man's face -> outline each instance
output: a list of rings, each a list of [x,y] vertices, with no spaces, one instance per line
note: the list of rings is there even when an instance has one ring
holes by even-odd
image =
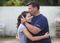
[[[28,5],[28,11],[32,14],[30,15],[34,15],[37,10],[37,8],[32,6],[33,5]]]

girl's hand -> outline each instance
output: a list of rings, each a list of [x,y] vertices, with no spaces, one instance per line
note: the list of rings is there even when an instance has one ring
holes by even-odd
[[[19,38],[20,37],[16,36],[16,39],[19,40]]]

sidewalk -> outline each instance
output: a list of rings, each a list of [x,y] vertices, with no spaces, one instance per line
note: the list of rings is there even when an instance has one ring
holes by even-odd
[[[0,37],[0,43],[17,43],[17,40],[14,38],[5,38],[7,39],[3,38],[1,39]],[[52,43],[60,43],[60,39],[56,38],[53,38],[52,41]]]

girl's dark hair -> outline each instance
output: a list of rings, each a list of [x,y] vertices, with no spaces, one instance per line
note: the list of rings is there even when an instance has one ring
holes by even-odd
[[[18,28],[21,22],[22,15],[25,19],[27,13],[30,13],[28,11],[24,11],[18,16],[17,21],[17,28]]]

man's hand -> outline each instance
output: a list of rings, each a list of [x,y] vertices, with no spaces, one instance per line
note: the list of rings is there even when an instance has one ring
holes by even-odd
[[[48,32],[46,33],[45,33],[44,37],[46,38],[50,38],[48,37],[50,36]]]
[[[21,23],[25,23],[26,21],[26,20],[22,15],[21,22]]]
[[[24,18],[22,15],[21,22],[21,23],[30,22],[29,19],[30,21],[33,16]]]

